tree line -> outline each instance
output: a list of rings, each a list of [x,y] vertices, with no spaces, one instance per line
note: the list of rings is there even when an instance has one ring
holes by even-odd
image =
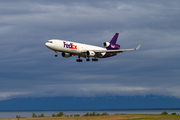
[[[168,112],[164,111],[160,114],[164,115],[168,115]],[[180,115],[178,114],[174,112],[175,113],[171,113],[171,115]]]
[[[81,115],[78,114],[73,114],[75,115],[71,114],[72,115],[66,115],[62,112],[57,113],[59,114],[52,114],[52,117],[78,117]],[[105,112],[101,114],[99,113],[93,112],[91,113],[87,113],[82,116],[102,116],[109,115],[109,114]],[[32,116],[33,118],[36,117],[45,117],[43,113],[39,115],[37,115],[33,112]],[[168,112],[164,111],[160,114],[164,115],[168,115]],[[118,114],[120,113],[116,113],[113,115],[126,115],[124,113]],[[23,118],[19,115],[16,115],[16,118]],[[180,114],[176,114],[175,112],[173,113],[170,114],[172,115],[178,115]]]

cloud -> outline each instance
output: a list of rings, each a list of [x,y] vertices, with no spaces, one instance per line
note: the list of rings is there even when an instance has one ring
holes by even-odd
[[[16,97],[20,95],[25,95],[30,93],[20,92],[3,92],[5,93],[0,93],[0,101],[10,99],[14,97]]]
[[[178,87],[179,71],[179,27],[179,1],[162,1],[164,2],[154,1],[145,2],[139,1],[122,1],[114,0],[110,2],[105,0],[103,1],[54,1],[39,0],[41,1],[1,1],[0,7],[1,11],[0,30],[0,80],[3,84],[0,89],[2,91],[2,98],[20,97],[57,96],[96,96],[109,94],[114,95],[146,95],[150,94],[174,96],[179,97]],[[62,39],[101,46],[104,41],[109,41],[116,32],[120,33],[118,41],[122,49],[129,48],[134,48],[141,44],[140,50],[136,51],[125,52],[113,58],[101,59],[97,62],[90,62],[76,63],[77,56],[67,59],[60,56],[57,58],[54,57],[55,53],[45,47],[44,43],[48,40],[53,38]]]
[[[127,5],[121,5],[117,8],[120,9],[126,10],[131,9],[131,6]]]
[[[85,97],[89,97],[104,96],[108,95],[117,96],[134,96],[139,95],[144,96],[148,94],[161,95],[168,95],[172,96],[172,91],[173,89],[170,90],[162,88],[162,87],[157,88],[155,87],[151,87],[133,86],[126,86],[119,84],[81,84],[77,84],[73,83],[75,84],[63,84],[49,85],[37,85],[30,90],[33,92],[29,93],[23,93],[15,92],[10,94],[6,93],[3,94],[7,96],[0,96],[3,97],[11,98],[15,96],[18,97],[23,97],[21,96],[28,97],[47,97],[66,96]],[[35,90],[38,89],[38,91]]]

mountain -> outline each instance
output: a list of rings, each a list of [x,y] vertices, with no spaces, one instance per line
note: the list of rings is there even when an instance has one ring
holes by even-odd
[[[1,101],[0,102],[0,111],[27,111],[40,110],[44,111],[45,110],[49,111],[58,110],[109,110],[114,110],[135,109],[164,109],[171,108],[176,109],[180,108],[180,99],[175,97],[161,96],[150,95],[146,96],[131,96],[133,97],[127,96],[113,96],[93,97],[55,97],[49,98],[51,97],[39,98],[17,98]]]

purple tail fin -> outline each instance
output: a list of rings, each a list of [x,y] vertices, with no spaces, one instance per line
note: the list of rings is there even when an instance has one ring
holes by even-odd
[[[118,38],[119,33],[116,33],[112,39],[111,39],[110,43],[112,44],[116,44],[116,42]]]

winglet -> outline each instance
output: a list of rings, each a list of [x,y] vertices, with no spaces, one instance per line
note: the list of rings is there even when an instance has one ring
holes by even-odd
[[[139,44],[137,48],[134,49],[137,50],[141,47],[140,46]]]

